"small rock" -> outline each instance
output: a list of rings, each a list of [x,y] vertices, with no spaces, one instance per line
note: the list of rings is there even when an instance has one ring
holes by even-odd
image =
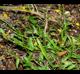
[[[67,11],[64,13],[66,16],[70,16],[70,13],[71,12]]]

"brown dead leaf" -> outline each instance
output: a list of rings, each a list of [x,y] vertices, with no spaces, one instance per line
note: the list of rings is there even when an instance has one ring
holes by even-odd
[[[80,50],[76,50],[76,54],[80,54]]]
[[[1,44],[0,43],[0,48],[4,48],[5,47]]]
[[[63,52],[59,52],[56,54],[60,57],[63,56],[69,52],[65,51],[61,51]]]

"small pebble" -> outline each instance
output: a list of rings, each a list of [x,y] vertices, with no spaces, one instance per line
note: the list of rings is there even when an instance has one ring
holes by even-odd
[[[67,11],[64,13],[66,16],[70,16],[70,13],[71,12]]]

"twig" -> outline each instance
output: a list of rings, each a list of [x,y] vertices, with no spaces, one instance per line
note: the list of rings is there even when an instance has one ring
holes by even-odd
[[[37,13],[39,13],[36,5],[34,4],[33,4],[35,8]]]
[[[32,10],[33,11],[29,10],[31,11],[27,10],[25,10],[17,9],[20,7],[16,6],[18,7],[14,6],[10,6],[12,7],[6,6],[0,6],[0,9],[8,11],[16,11],[14,12],[18,11],[27,13],[31,13],[31,14],[39,16],[39,18],[45,19],[45,16],[39,12],[34,11]],[[56,20],[48,19],[48,21],[57,22]]]
[[[45,23],[44,33],[46,33],[46,32],[48,28],[48,23],[47,14],[47,10],[46,12]]]
[[[35,8],[33,4],[31,4],[32,8],[32,11],[35,11]]]

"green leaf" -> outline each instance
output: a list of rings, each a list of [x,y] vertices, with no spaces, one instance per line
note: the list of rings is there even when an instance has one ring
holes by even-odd
[[[37,24],[37,21],[36,21],[34,16],[29,16],[29,20],[32,24],[36,25],[34,24]]]
[[[56,42],[54,40],[50,39],[48,35],[45,35],[47,39],[53,47],[53,48],[55,51],[60,50],[62,50],[62,49],[58,47]],[[56,50],[56,49],[57,49],[58,50]]]
[[[72,53],[72,57],[71,55],[72,58],[80,59],[80,55],[78,54]]]
[[[47,66],[41,66],[43,67],[38,67],[38,70],[49,70],[49,67]]]
[[[16,59],[16,66],[17,70],[20,62],[20,60],[17,56]]]
[[[65,68],[71,65],[72,63],[68,61],[65,61],[63,67],[64,68]]]
[[[39,48],[40,48],[42,53],[46,59],[48,59],[47,56],[46,50],[44,48],[41,43],[39,39],[37,39],[38,45],[39,43]]]
[[[31,67],[31,63],[29,59],[26,57],[24,57],[24,60],[25,66]]]
[[[66,69],[71,70],[75,68],[75,65],[73,64]]]
[[[3,33],[1,34],[5,33],[3,29],[1,27],[0,29],[0,33]]]
[[[42,53],[40,53],[39,60],[39,61],[43,61],[44,57],[43,59],[44,55],[43,57]]]
[[[33,41],[32,40],[34,39],[30,38],[28,40],[28,46],[29,50],[33,51],[34,49]]]
[[[32,62],[31,64],[31,59],[27,58],[29,57],[24,57],[24,64],[25,62],[24,66],[27,67],[32,68],[30,69],[36,70],[35,66],[33,66]]]

